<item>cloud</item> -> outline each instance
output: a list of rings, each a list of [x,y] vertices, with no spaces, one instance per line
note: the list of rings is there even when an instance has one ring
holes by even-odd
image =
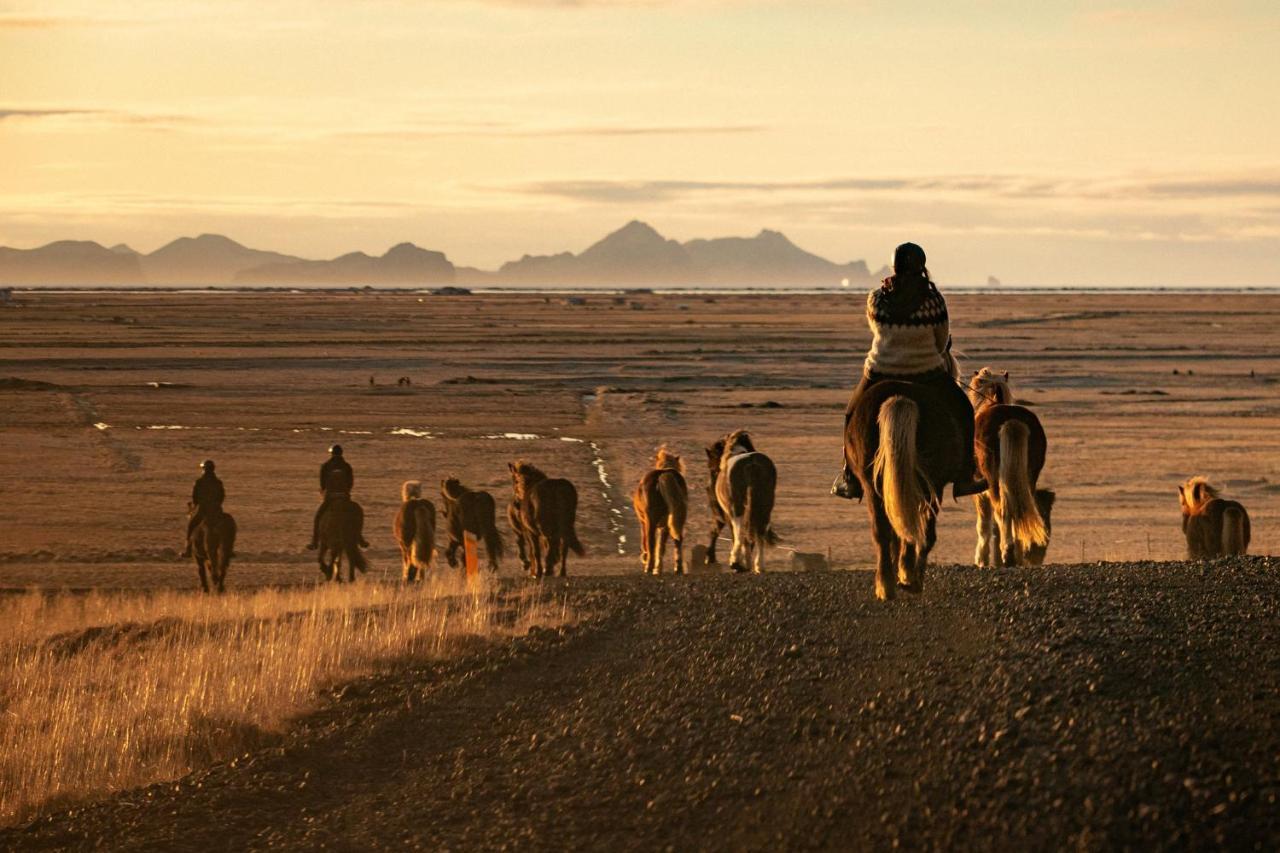
[[[692,125],[610,125],[526,126],[500,122],[447,122],[436,126],[375,130],[340,131],[333,135],[343,138],[407,141],[434,138],[453,137],[524,138],[662,136],[737,134],[757,133],[767,130],[767,126],[754,124]]]
[[[181,127],[202,124],[201,120],[190,115],[140,112],[129,110],[103,108],[67,107],[33,108],[0,106],[0,124],[9,121],[33,121],[69,119],[76,121],[85,121],[94,123],[144,127],[155,130],[169,130]]]
[[[686,198],[720,195],[777,193],[810,194],[891,193],[974,196],[1015,200],[1022,199],[1156,200],[1161,199],[1197,200],[1253,198],[1280,198],[1280,175],[1129,178],[1060,178],[1017,175],[946,175],[942,176],[867,178],[843,177],[821,179],[758,181],[636,180],[548,180],[487,189],[526,195],[538,195],[590,203],[666,202]]]
[[[0,122],[12,119],[36,119],[68,116],[95,115],[102,114],[102,110],[71,108],[33,109],[0,107]]]

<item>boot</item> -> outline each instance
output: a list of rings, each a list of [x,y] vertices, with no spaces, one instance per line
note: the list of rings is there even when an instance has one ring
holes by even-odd
[[[833,482],[831,489],[831,494],[847,500],[860,500],[864,497],[861,482],[852,474],[847,465],[843,465],[840,473]]]

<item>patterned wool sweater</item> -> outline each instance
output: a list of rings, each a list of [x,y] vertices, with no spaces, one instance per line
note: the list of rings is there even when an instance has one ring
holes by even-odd
[[[946,368],[949,345],[949,319],[945,300],[931,282],[923,299],[915,310],[904,310],[895,303],[892,279],[886,279],[883,285],[869,293],[867,301],[867,317],[873,338],[864,366],[865,371],[891,376],[909,376]]]

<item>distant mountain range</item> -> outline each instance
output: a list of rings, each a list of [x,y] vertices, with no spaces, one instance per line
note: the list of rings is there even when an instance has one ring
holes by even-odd
[[[29,251],[0,247],[0,285],[103,285],[412,286],[456,283],[484,285],[750,285],[795,286],[865,284],[888,273],[882,270],[873,275],[862,260],[839,265],[801,249],[779,232],[766,230],[751,238],[696,239],[683,243],[665,238],[644,222],[633,221],[577,254],[529,255],[503,265],[497,272],[455,267],[444,254],[403,242],[377,257],[357,251],[328,260],[310,260],[274,252],[248,248],[226,237],[212,234],[179,238],[149,254],[141,254],[122,244],[108,248],[91,241],[59,241]]]

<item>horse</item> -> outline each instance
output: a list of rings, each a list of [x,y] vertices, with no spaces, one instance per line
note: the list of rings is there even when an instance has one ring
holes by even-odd
[[[568,550],[584,557],[585,551],[576,534],[575,523],[578,496],[576,489],[568,480],[551,478],[530,463],[522,460],[509,464],[513,482],[514,497],[519,505],[519,517],[526,548],[532,563],[532,575],[539,578],[552,573],[558,563],[560,577],[566,576]]]
[[[755,450],[749,434],[744,430],[737,430],[706,448],[711,482],[709,489],[714,494],[719,513],[713,513],[712,545],[726,521],[732,528],[731,568],[736,572],[747,572],[749,561],[755,574],[764,572],[764,546],[777,544],[778,539],[772,528],[771,518],[775,497],[777,476],[774,464],[768,456]]]
[[[1029,409],[1014,403],[1007,372],[998,373],[985,366],[970,377],[969,392],[975,411],[975,447],[978,469],[989,485],[987,491],[974,497],[977,514],[977,544],[974,563],[979,567],[1017,566],[1027,562],[1026,556],[1032,549],[1047,548],[1049,533],[1035,495],[1038,478],[1044,467],[1047,450],[1047,439],[1038,417]]]
[[[661,574],[663,556],[669,536],[673,544],[676,574],[684,574],[683,535],[688,507],[688,488],[684,476],[684,466],[679,456],[672,452],[664,445],[658,449],[653,468],[642,477],[633,495],[633,505],[641,527],[641,559],[646,574]]]
[[[450,567],[457,567],[457,550],[463,546],[465,533],[470,533],[483,541],[489,561],[490,570],[496,572],[499,568],[499,561],[504,552],[504,544],[495,522],[496,510],[494,498],[488,492],[468,489],[455,478],[448,478],[441,482],[441,492],[449,533],[449,543],[445,553]]]
[[[192,532],[192,551],[203,591],[207,593],[211,591],[210,581],[219,594],[224,593],[226,572],[233,555],[237,529],[234,519],[230,514],[214,509],[207,509],[204,516]],[[193,502],[189,507],[189,511],[194,512],[196,507]]]
[[[1202,476],[1191,478],[1177,488],[1182,512],[1182,526],[1190,559],[1208,559],[1225,556],[1246,554],[1251,536],[1250,520],[1246,510],[1240,502],[1221,498],[1219,491]]]
[[[332,496],[319,521],[319,539],[317,552],[320,569],[325,578],[340,583],[342,563],[345,559],[348,570],[348,582],[354,582],[356,571],[366,572],[369,568],[361,549],[364,512],[362,507],[347,495],[339,493]]]
[[[897,586],[911,593],[922,593],[929,554],[936,541],[936,520],[943,488],[968,473],[966,456],[974,452],[965,439],[966,427],[957,421],[945,392],[929,385],[907,381],[886,379],[870,385],[860,396],[846,424],[844,445],[846,461],[862,483],[871,521],[872,537],[877,549],[875,593],[880,600],[892,599],[897,594],[892,574],[897,566]]]
[[[393,533],[402,555],[402,579],[407,582],[423,579],[431,567],[435,551],[436,507],[430,500],[421,498],[421,481],[411,480],[403,482],[401,492],[402,502],[393,524]]]

